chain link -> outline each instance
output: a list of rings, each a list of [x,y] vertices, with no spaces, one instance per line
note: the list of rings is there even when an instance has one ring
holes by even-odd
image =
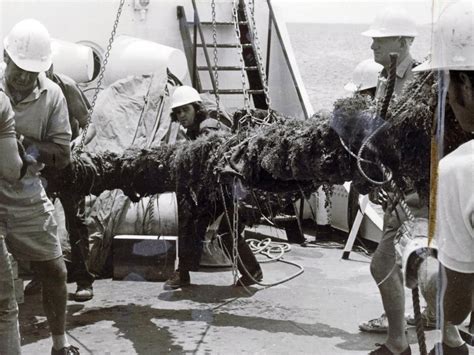
[[[257,66],[259,70],[263,86],[265,97],[266,102],[268,109],[268,116],[270,116],[271,108],[271,101],[270,97],[267,77],[264,66],[264,62],[256,25],[255,18],[255,0],[249,0],[249,4],[251,19],[251,32],[254,40],[253,41],[254,48],[257,55]]]
[[[82,133],[82,135],[80,143],[76,149],[74,149],[74,153],[79,153],[83,151],[86,137],[88,129],[91,123],[92,114],[95,106],[98,95],[101,89],[102,81],[104,77],[104,73],[106,68],[112,47],[113,42],[115,37],[117,28],[119,24],[120,18],[125,1],[126,0],[121,0],[119,5],[111,34],[108,43],[102,64],[100,72],[92,101],[91,106],[88,111],[87,122]]]
[[[238,10],[238,0],[233,0],[232,12],[233,18],[234,28],[238,46],[237,48],[241,66],[240,65],[241,73],[241,81],[244,99],[244,105],[246,112],[246,116],[251,116],[251,111],[250,100],[246,82],[246,78],[245,65],[243,57],[243,49],[240,38],[241,36],[239,25]]]
[[[233,267],[234,285],[237,285],[238,279],[238,258],[239,260],[238,250],[239,228],[239,202],[238,198],[237,187],[238,179],[234,176],[233,186],[232,184],[233,189],[232,193],[233,197],[233,244],[232,254],[233,256]]]
[[[213,71],[215,83],[216,112],[218,120],[220,124],[220,99],[219,86],[218,63],[217,38],[217,34],[216,11],[216,7],[215,0],[211,0],[212,18],[213,42],[213,54],[214,66]]]

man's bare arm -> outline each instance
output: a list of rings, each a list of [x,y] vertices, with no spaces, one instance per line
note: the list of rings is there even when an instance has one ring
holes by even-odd
[[[7,137],[0,139],[0,152],[2,152],[2,157],[0,160],[0,176],[6,180],[12,182],[16,180],[20,177],[20,171],[22,166],[22,162],[18,153],[16,137]]]

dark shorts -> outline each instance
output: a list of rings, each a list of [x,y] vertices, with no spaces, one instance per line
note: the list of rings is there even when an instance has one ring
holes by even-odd
[[[474,273],[461,273],[442,266],[441,267],[441,293],[443,308],[444,320],[457,325],[461,324],[474,309],[473,299],[474,291]]]

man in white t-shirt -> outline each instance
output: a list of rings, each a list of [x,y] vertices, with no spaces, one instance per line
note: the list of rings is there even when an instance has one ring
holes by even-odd
[[[429,354],[466,355],[470,353],[456,327],[466,319],[473,309],[474,279],[474,140],[470,140],[440,160],[439,169],[435,235],[438,247],[438,258],[441,264],[441,289],[443,332],[443,342],[435,347]],[[440,70],[449,76],[448,99],[456,118],[463,130],[474,133],[474,17],[472,0],[463,0],[449,4],[442,10],[434,32],[432,58],[414,70]]]

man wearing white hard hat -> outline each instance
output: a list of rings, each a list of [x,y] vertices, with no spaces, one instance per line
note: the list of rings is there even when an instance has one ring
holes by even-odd
[[[418,34],[415,23],[406,12],[398,8],[389,8],[377,16],[368,30],[362,33],[362,36],[371,37],[373,41],[371,47],[374,57],[374,61],[384,67],[380,74],[376,92],[377,98],[381,98],[385,95],[388,73],[390,65],[390,53],[398,53],[398,58],[396,73],[397,77],[395,85],[394,93],[399,94],[402,90],[406,82],[413,78],[412,69],[414,65],[414,61],[410,53],[410,48],[414,39]]]
[[[198,209],[189,191],[182,191],[178,196],[179,232],[179,261],[178,270],[164,283],[164,288],[169,290],[190,286],[190,271],[198,271],[201,257],[206,230],[212,221],[216,221],[218,235],[220,235],[223,246],[230,257],[233,246],[233,234],[229,230],[228,220],[222,215],[218,215],[222,213],[217,206],[211,211]],[[193,88],[189,86],[181,86],[176,89],[172,97],[172,118],[178,121],[186,130],[187,138],[191,140],[220,130],[231,131],[224,123],[210,117],[202,102],[200,94]],[[237,250],[239,257],[237,265],[241,275],[236,286],[248,286],[260,281],[263,277],[262,270],[252,251],[241,235],[245,226],[240,222],[238,227],[239,233],[237,245]]]
[[[367,95],[374,99],[379,75],[383,68],[383,66],[377,63],[371,58],[362,61],[356,66],[353,72],[351,81],[348,82],[344,87],[345,90],[353,93],[357,93],[360,95]]]
[[[174,92],[172,96],[172,112],[171,116],[173,120],[178,121],[186,130],[187,138],[193,140],[202,135],[207,134],[213,131],[222,130],[227,130],[228,119],[224,116],[221,122],[211,116],[205,105],[201,96],[193,87],[187,86],[179,86]]]
[[[0,224],[0,234],[5,234],[7,247],[16,259],[29,261],[38,278],[42,282],[43,308],[47,317],[53,341],[52,354],[78,354],[78,349],[70,345],[65,335],[65,322],[67,295],[66,282],[66,270],[57,233],[57,226],[52,213],[54,208],[46,194],[38,174],[45,165],[61,170],[70,163],[70,148],[71,132],[65,99],[59,87],[47,78],[44,73],[51,65],[51,40],[47,30],[39,21],[27,19],[16,23],[4,40],[4,61],[6,65],[1,85],[11,102],[15,116],[16,130],[25,147],[28,154],[36,159],[36,164],[29,167],[25,177],[13,184],[1,184],[0,191],[0,213],[5,215],[7,223]]]
[[[438,354],[451,355],[466,355],[470,352],[460,335],[456,326],[462,324],[473,309],[474,277],[474,140],[472,139],[441,159],[439,166],[435,236],[438,248],[438,256],[441,266],[441,319],[443,326],[443,342],[430,351],[430,355]],[[414,69],[422,71],[430,70],[439,71],[441,75],[446,75],[449,82],[447,89],[448,101],[461,128],[468,132],[474,133],[474,3],[470,0],[464,0],[450,3],[441,11],[433,33],[431,59]]]
[[[405,311],[405,298],[403,278],[401,270],[395,266],[397,258],[394,242],[397,231],[406,218],[399,205],[384,204],[384,221],[383,234],[371,261],[371,273],[379,288],[385,313],[379,318],[360,324],[359,328],[364,331],[381,332],[387,332],[387,338],[384,344],[371,352],[372,355],[399,354],[410,355],[411,351],[405,331],[406,326]],[[398,54],[394,94],[399,95],[402,91],[405,84],[413,78],[412,70],[415,64],[410,52],[411,45],[417,32],[415,23],[406,12],[398,8],[389,8],[378,15],[368,30],[361,34],[372,38],[372,48],[374,56],[374,61],[384,66],[379,76],[375,96],[376,102],[381,103],[386,93],[390,66],[390,53]],[[406,193],[405,201],[415,217],[428,217],[428,209],[427,202],[421,201],[417,193],[413,191]],[[429,308],[423,314],[425,326],[435,326],[434,311]],[[435,272],[430,269],[428,279],[434,279]],[[435,288],[431,287],[430,292],[435,295]],[[431,285],[431,283],[424,281],[421,285]],[[426,293],[422,288],[422,293],[426,297]]]

